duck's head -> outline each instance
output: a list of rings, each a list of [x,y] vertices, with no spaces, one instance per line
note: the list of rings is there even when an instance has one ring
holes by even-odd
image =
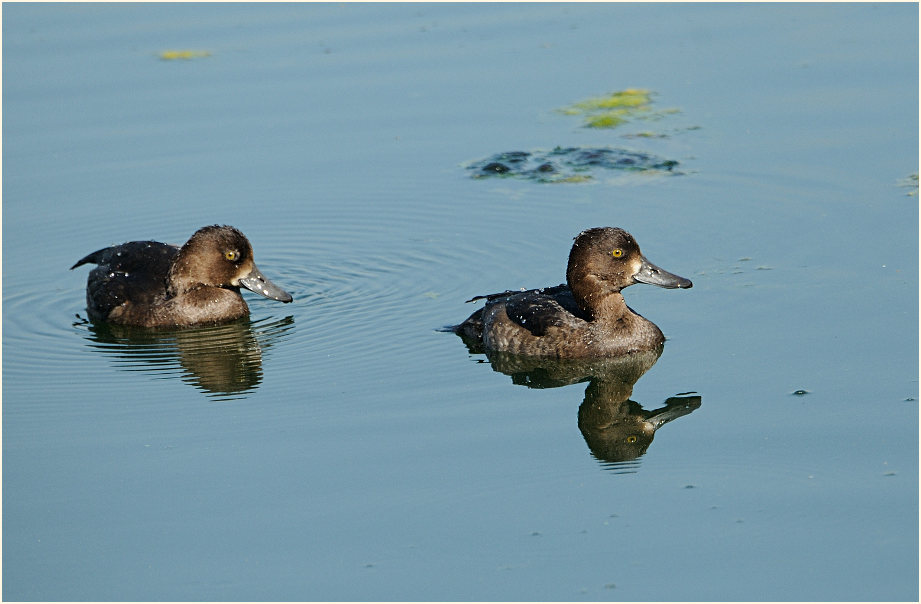
[[[201,228],[182,246],[170,270],[168,287],[171,295],[203,286],[237,289],[243,287],[265,297],[283,302],[292,302],[292,296],[269,280],[263,275],[254,262],[252,246],[246,237],[234,227],[214,225]]]
[[[623,229],[611,227],[600,227],[585,230],[576,237],[569,257],[567,272],[567,280],[577,299],[585,300],[589,307],[607,295],[620,292],[624,288],[636,283],[645,283],[667,288],[692,288],[692,281],[664,270],[646,259],[632,235]]]

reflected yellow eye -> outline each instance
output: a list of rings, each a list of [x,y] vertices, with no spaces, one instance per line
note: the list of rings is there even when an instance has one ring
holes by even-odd
[[[237,251],[233,250],[227,250],[224,255],[227,260],[231,261],[235,261],[239,258],[239,254]]]
[[[613,257],[618,258],[622,257],[624,253],[622,249],[618,248],[617,248],[612,251],[612,253]]]
[[[628,443],[635,443],[637,440],[637,438],[638,437],[630,435],[632,436],[628,436],[627,439],[626,439]]]

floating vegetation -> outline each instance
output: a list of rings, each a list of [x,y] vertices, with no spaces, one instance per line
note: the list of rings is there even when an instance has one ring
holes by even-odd
[[[654,92],[644,89],[628,89],[597,97],[593,97],[573,104],[558,110],[567,115],[579,115],[583,117],[585,127],[594,128],[615,128],[630,121],[639,119],[646,120],[657,120],[667,115],[679,113],[678,109],[653,110],[652,105]],[[650,137],[650,132],[645,134]]]
[[[667,135],[650,131],[642,131],[635,133],[629,134],[625,134],[624,137],[629,138],[647,138],[651,139],[658,138],[667,138]]]
[[[905,195],[912,196],[918,196],[919,186],[919,177],[918,173],[914,173],[903,179],[899,181],[899,185],[904,188],[908,188],[910,190]]]
[[[612,170],[619,173],[634,172],[653,174],[682,174],[676,169],[680,162],[644,152],[605,147],[557,146],[551,151],[540,150],[503,152],[466,165],[473,178],[512,177],[543,183],[575,183],[592,181],[600,177],[600,170]],[[655,93],[647,89],[631,88],[587,99],[557,110],[562,114],[582,116],[585,127],[611,129],[632,121],[640,121],[645,124],[681,112],[677,109],[656,110],[652,106]],[[621,136],[638,140],[666,139],[672,134],[699,129],[695,126],[689,127],[670,128],[667,133],[650,129],[648,125],[643,128],[633,128]]]
[[[645,153],[605,147],[557,147],[550,151],[515,151],[499,153],[466,166],[474,178],[501,177],[517,177],[543,183],[562,183],[585,182],[593,180],[595,170],[681,174],[676,169],[678,162],[661,158]]]
[[[188,60],[207,57],[211,56],[211,53],[207,51],[189,50],[167,50],[159,53],[158,57],[162,60]]]

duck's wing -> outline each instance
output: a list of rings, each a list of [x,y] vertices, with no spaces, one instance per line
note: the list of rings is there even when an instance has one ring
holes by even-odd
[[[501,298],[523,293],[527,290],[507,290],[503,292],[475,296],[465,301],[465,303],[476,302],[474,301],[485,300],[488,302]]]
[[[78,261],[71,269],[87,264],[98,264],[88,275],[87,288],[87,305],[91,316],[106,318],[112,309],[129,300],[135,305],[153,304],[165,298],[168,273],[173,260],[178,252],[178,247],[153,241],[136,241],[97,250]]]
[[[473,312],[463,323],[448,328],[474,343],[481,340],[484,328],[483,317],[485,306]],[[476,296],[466,301],[466,303],[485,300],[488,306],[493,303],[506,303],[513,297],[530,294],[537,292],[545,292],[550,293],[569,290],[565,283],[555,287],[543,288],[539,290],[507,290],[503,292]]]
[[[82,258],[71,267],[72,270],[84,264],[94,264],[107,267],[113,271],[128,272],[142,272],[161,273],[166,275],[179,249],[179,247],[154,241],[133,241],[98,250]]]
[[[467,303],[483,300],[489,302],[501,298],[507,298],[515,295],[524,294],[528,294],[536,292],[540,293],[544,293],[548,295],[554,295],[561,292],[565,292],[569,290],[567,284],[561,284],[557,286],[528,290],[523,289],[515,290],[507,290],[503,292],[475,296],[464,302]]]
[[[505,302],[505,310],[509,319],[525,328],[535,336],[544,336],[550,326],[562,326],[571,325],[573,321],[585,321],[581,311],[576,303],[568,286],[561,285],[554,287],[530,290],[511,296]]]

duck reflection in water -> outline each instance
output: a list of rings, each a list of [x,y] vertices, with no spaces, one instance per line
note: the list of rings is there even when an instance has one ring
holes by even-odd
[[[289,317],[269,322],[252,322],[247,318],[229,323],[192,329],[157,330],[97,322],[76,322],[75,326],[88,326],[87,338],[91,347],[114,357],[115,364],[128,370],[138,370],[174,376],[215,398],[222,400],[244,397],[261,385],[263,354],[293,328],[293,317]]]
[[[691,392],[667,398],[663,407],[647,411],[638,403],[629,399],[630,392],[623,392],[623,384],[617,381],[594,379],[590,380],[585,392],[585,396],[578,413],[578,425],[593,456],[614,470],[623,470],[631,462],[644,455],[659,428],[670,421],[691,413],[701,406],[701,397]]]
[[[701,406],[701,397],[693,393],[687,393],[668,398],[663,406],[653,410],[646,410],[638,403],[630,399],[635,383],[655,364],[662,352],[663,346],[650,351],[620,357],[595,359],[561,359],[523,356],[510,353],[485,350],[466,339],[470,353],[485,353],[494,370],[509,375],[514,383],[532,388],[554,388],[588,381],[583,400],[578,411],[578,425],[593,456],[608,469],[620,473],[635,471],[639,464],[638,459],[645,454],[659,428],[671,421],[691,413]]]

